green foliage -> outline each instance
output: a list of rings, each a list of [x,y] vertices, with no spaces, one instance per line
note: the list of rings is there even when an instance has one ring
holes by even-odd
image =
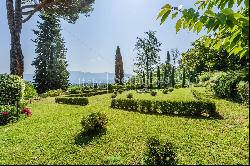
[[[157,92],[156,91],[152,91],[150,92],[151,96],[156,96],[157,94]]]
[[[59,105],[55,103],[53,98],[49,98],[35,102],[29,105],[34,113],[34,117],[23,120],[22,119],[14,125],[0,126],[0,143],[7,146],[0,146],[0,164],[19,165],[39,164],[48,165],[71,164],[80,165],[110,165],[114,164],[125,165],[141,165],[142,164],[144,150],[146,150],[146,137],[156,136],[162,140],[167,140],[171,141],[176,149],[176,158],[179,165],[247,165],[249,164],[249,108],[230,101],[216,98],[212,99],[216,104],[217,110],[226,118],[221,120],[215,120],[191,118],[182,118],[175,116],[152,116],[148,114],[143,114],[119,110],[110,108],[110,94],[90,97],[90,102],[88,107],[65,105]],[[74,139],[81,129],[81,118],[99,110],[108,116],[108,122],[107,127],[108,131],[105,136],[92,140],[90,144],[83,146],[74,145]],[[158,97],[165,97],[174,100],[178,100],[177,97],[184,99],[189,98],[187,92],[191,89],[179,89],[167,95],[158,92]],[[206,96],[207,92],[205,88],[193,88]],[[133,93],[135,99],[137,96],[153,98],[150,94],[139,94],[137,95]],[[32,140],[27,142],[21,140]],[[29,156],[37,155],[33,158]],[[126,97],[125,93],[121,94]]]
[[[117,97],[117,94],[113,93],[111,96],[112,99]]]
[[[88,98],[80,97],[76,98],[78,97],[57,97],[56,99],[55,97],[55,102],[61,104],[77,105],[79,105],[83,106],[88,105],[89,101],[88,102]]]
[[[31,65],[35,65],[35,74],[34,78],[36,87],[38,93],[43,93],[49,90],[61,89],[66,90],[69,85],[68,80],[69,76],[69,72],[67,70],[66,52],[65,43],[63,38],[60,32],[61,31],[60,20],[53,15],[44,13],[40,17],[44,22],[38,22],[38,30],[34,30],[34,34],[38,37],[33,41],[36,45],[36,51],[37,56]]]
[[[35,97],[37,94],[36,90],[33,84],[29,83],[30,82],[25,82],[25,86],[24,97],[25,100],[28,100]]]
[[[133,98],[133,94],[132,93],[128,93],[127,96],[128,99],[132,99]]]
[[[169,89],[168,91],[168,89],[165,89],[161,92],[164,94],[168,94]]]
[[[177,89],[181,88],[183,86],[179,84],[175,84],[174,88]]]
[[[236,70],[244,68],[249,65],[248,64],[248,60],[246,57],[242,58],[241,58],[237,56],[229,56],[229,54],[224,50],[218,50],[214,49],[209,43],[206,47],[206,42],[204,38],[199,38],[201,39],[198,39],[192,43],[192,47],[186,52],[182,54],[182,62],[187,66],[189,70],[195,72],[195,74],[199,74],[202,72],[226,71],[229,70]]]
[[[168,88],[169,93],[170,92],[173,92],[174,90],[174,88]]]
[[[108,120],[106,114],[98,112],[99,113],[93,113],[89,115],[88,116],[83,118],[81,122],[83,128],[82,133],[88,135],[93,135],[98,134],[106,130],[106,125],[108,122]]]
[[[50,90],[46,92],[47,94],[47,96],[52,97],[54,97],[62,95],[64,93],[62,89],[59,89],[55,90]]]
[[[71,94],[81,94],[82,92],[82,91],[81,87],[77,86],[70,86],[67,91]]]
[[[249,104],[249,82],[240,81],[237,86],[237,90],[239,99],[241,101],[247,105]]]
[[[233,72],[230,72],[225,75],[220,76],[217,80],[215,80],[214,84],[211,86],[213,91],[215,95],[222,98],[226,98],[234,100],[239,100],[240,97],[238,95],[237,86],[240,81],[247,81],[248,79],[248,75],[243,71],[237,71]]]
[[[4,75],[0,75],[0,105],[14,105],[17,103],[15,102],[20,102],[23,98],[24,95],[25,85],[24,81],[18,76],[12,75],[2,74]]]
[[[5,125],[7,124],[12,120],[15,118],[16,108],[17,110],[16,106],[4,105],[0,105],[0,127],[1,125]]]
[[[173,144],[167,141],[166,141],[163,143],[161,143],[159,139],[156,137],[150,137],[148,138],[147,139],[147,149],[144,155],[144,161],[146,165],[175,165],[177,164],[176,160],[176,156]]]
[[[196,0],[196,5],[198,5],[198,10],[193,8],[185,9],[178,9],[178,7],[173,7],[169,4],[165,5],[159,13],[158,18],[161,18],[161,24],[166,21],[166,20],[172,12],[172,20],[180,13],[182,14],[176,24],[176,33],[181,29],[188,29],[189,31],[193,30],[193,32],[199,33],[204,27],[207,31],[207,33],[213,32],[214,38],[207,38],[205,43],[210,43],[214,49],[222,49],[226,50],[230,55],[233,54],[241,58],[241,57],[245,56],[249,57],[249,46],[248,48],[249,40],[249,0],[227,0],[223,1],[213,0],[206,1]],[[214,12],[213,8],[217,6],[218,12]]]
[[[209,101],[163,101],[143,100],[138,100],[132,99],[134,100],[128,99],[112,99],[111,104],[111,108],[122,109],[127,110],[144,113],[162,114],[165,115],[176,115],[195,116],[199,116],[203,114],[203,113],[207,113],[208,115],[213,116],[215,111],[216,111],[216,107],[214,103]]]
[[[122,94],[123,90],[122,89],[118,89],[118,93],[121,94]]]
[[[160,43],[156,37],[155,32],[153,31],[148,31],[150,32],[145,32],[146,37],[144,38],[137,38],[137,41],[135,45],[135,50],[137,50],[137,55],[135,59],[135,63],[134,64],[135,68],[134,72],[143,79],[143,83],[141,84],[147,84],[145,85],[150,86],[150,83],[152,79],[152,74],[151,74],[154,70],[160,59],[159,55],[157,54],[161,51],[160,47],[162,43]],[[146,79],[145,81],[145,77],[146,75]]]

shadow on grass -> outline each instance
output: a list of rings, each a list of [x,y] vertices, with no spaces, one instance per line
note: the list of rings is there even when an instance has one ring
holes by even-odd
[[[75,144],[80,146],[84,146],[87,145],[94,140],[101,138],[102,136],[106,134],[106,130],[102,130],[101,132],[97,133],[90,133],[92,134],[85,132],[81,132],[76,135],[75,140]]]
[[[216,111],[212,113],[214,114],[210,115],[206,114],[196,115],[191,115],[175,114],[166,114],[151,112],[143,112],[128,110],[122,109],[120,109],[124,111],[137,113],[149,115],[162,116],[178,117],[186,118],[191,119],[197,119],[212,120],[222,120],[224,119],[222,115],[221,115]]]

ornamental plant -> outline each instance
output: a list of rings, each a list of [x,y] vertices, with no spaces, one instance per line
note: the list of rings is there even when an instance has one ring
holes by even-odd
[[[14,75],[2,74],[4,75],[0,75],[0,104],[3,105],[15,105],[16,103],[17,102],[21,102],[19,101],[23,100],[25,87],[25,83],[24,83],[23,79],[18,76]]]
[[[128,99],[132,99],[133,98],[133,94],[132,93],[128,93],[127,96]]]
[[[156,91],[152,91],[150,92],[151,96],[156,96],[157,94],[157,92]]]
[[[24,108],[21,112],[22,114],[26,114],[29,118],[32,114],[32,113],[30,109],[29,108]]]
[[[144,162],[148,165],[176,165],[176,157],[173,144],[167,141],[166,141],[163,143],[161,143],[159,139],[155,137],[149,137],[147,141],[147,149],[144,155]]]
[[[83,118],[81,122],[83,128],[82,133],[82,134],[87,135],[97,135],[105,131],[106,131],[106,125],[108,121],[107,120],[106,114],[98,112],[99,113],[93,113],[89,115],[88,116]]]

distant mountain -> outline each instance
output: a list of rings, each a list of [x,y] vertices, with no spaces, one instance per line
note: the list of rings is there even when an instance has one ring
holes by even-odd
[[[93,83],[93,80],[96,83],[107,83],[107,79],[108,81],[108,83],[114,83],[114,79],[115,75],[114,73],[106,73],[108,72],[100,73],[83,72],[79,71],[70,71],[69,83],[70,82],[72,84],[79,84],[79,80],[82,83]],[[31,82],[33,82],[33,74],[24,74],[24,80]],[[125,74],[125,78],[131,77],[133,75],[129,74]]]

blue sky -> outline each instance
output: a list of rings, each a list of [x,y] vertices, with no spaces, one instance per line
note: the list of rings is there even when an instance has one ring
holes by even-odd
[[[62,34],[65,40],[68,51],[67,54],[67,58],[69,65],[68,70],[72,71],[95,72],[114,72],[114,58],[117,45],[120,46],[124,64],[124,69],[126,73],[132,73],[133,69],[133,60],[136,55],[134,48],[136,41],[136,37],[143,36],[143,33],[149,30],[157,31],[157,38],[163,43],[160,54],[162,62],[166,57],[166,52],[172,48],[177,48],[182,52],[186,51],[190,46],[191,42],[201,36],[185,30],[183,30],[176,35],[175,28],[175,21],[169,20],[163,25],[160,26],[159,20],[156,20],[157,15],[161,7],[166,3],[170,3],[177,6],[182,4],[186,8],[192,7],[195,0],[177,0],[173,1],[161,0],[97,0],[94,6],[94,10],[88,18],[82,15],[76,24],[70,24],[65,21],[61,21],[62,30]],[[28,22],[23,25],[22,35],[21,37],[23,52],[25,59],[25,73],[33,73],[34,69],[31,63],[36,55],[34,43],[30,40],[35,38],[32,32],[32,29],[36,29],[38,17],[37,15]],[[9,73],[9,60],[10,38],[9,32],[7,24],[5,3],[1,2],[0,7],[0,73]]]

